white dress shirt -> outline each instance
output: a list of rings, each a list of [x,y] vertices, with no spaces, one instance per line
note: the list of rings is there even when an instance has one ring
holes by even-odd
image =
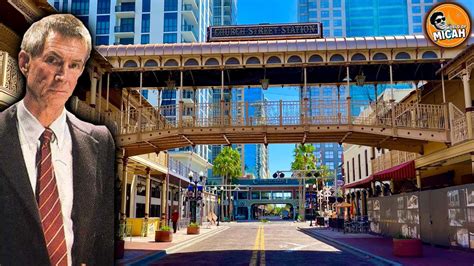
[[[62,211],[63,222],[67,249],[67,253],[68,265],[72,265],[72,258],[71,251],[74,240],[73,227],[73,222],[71,216],[73,204],[73,181],[72,148],[72,138],[66,120],[67,111],[64,109],[60,116],[50,125],[50,129],[54,132],[51,144],[52,162],[54,169]],[[18,121],[17,125],[22,152],[31,185],[34,193],[36,189],[37,173],[36,157],[40,147],[40,137],[43,133],[45,129],[41,124],[29,111],[22,100],[17,105],[17,117]]]

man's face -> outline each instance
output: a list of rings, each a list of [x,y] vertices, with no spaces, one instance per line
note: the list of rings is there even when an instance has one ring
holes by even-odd
[[[443,15],[439,15],[435,18],[434,22],[435,20],[435,27],[439,30],[445,30],[447,28],[446,23],[446,19]]]
[[[39,56],[32,57],[25,52],[21,50],[19,57],[26,57],[27,65],[22,64],[22,59],[20,59],[20,68],[24,67],[22,71],[26,70],[27,95],[40,106],[63,107],[71,95],[84,68],[85,62],[88,55],[86,46],[82,40],[75,38],[66,38],[58,33],[50,33],[46,39],[43,51]]]

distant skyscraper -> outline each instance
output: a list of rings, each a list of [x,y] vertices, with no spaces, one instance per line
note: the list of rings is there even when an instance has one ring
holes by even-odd
[[[321,22],[323,26],[323,37],[353,37],[399,35],[414,34],[422,34],[422,22],[424,14],[439,0],[396,0],[391,1],[373,0],[298,0],[298,22]],[[342,152],[342,147],[335,143],[315,144],[317,150],[320,163],[327,165],[332,170],[337,169],[339,175],[341,174],[338,166],[341,162]],[[351,98],[355,101],[373,101],[389,86],[382,84],[377,87],[377,93],[373,85],[357,86],[351,86]],[[337,87],[331,86],[309,87],[307,98],[312,99],[319,99],[325,101],[337,99]],[[312,107],[312,115],[323,114],[331,110]],[[340,85],[339,92],[340,99],[345,100],[347,96],[345,87]],[[410,84],[396,84],[397,89],[411,88]],[[353,108],[352,114],[356,115],[361,111]],[[341,108],[341,115],[345,115],[345,108]]]
[[[236,18],[237,20],[237,0],[214,0],[213,5],[213,16],[212,25],[236,25],[237,23]]]
[[[212,15],[212,0],[113,0],[48,0],[56,9],[62,12],[74,14],[88,26],[93,36],[95,45],[124,44],[172,43],[193,42],[202,42],[206,40],[207,28],[211,23]]]

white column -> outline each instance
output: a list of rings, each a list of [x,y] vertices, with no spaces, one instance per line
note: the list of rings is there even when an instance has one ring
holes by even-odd
[[[151,169],[147,167],[146,170],[146,187],[145,206],[145,218],[149,218],[150,205],[151,179]]]
[[[93,73],[91,79],[90,99],[90,106],[94,107],[95,109],[96,103],[97,85],[97,79],[95,75],[95,73]]]

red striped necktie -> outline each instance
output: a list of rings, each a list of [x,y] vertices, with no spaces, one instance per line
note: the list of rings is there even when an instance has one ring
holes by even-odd
[[[52,163],[50,143],[52,139],[53,132],[50,128],[46,128],[40,138],[40,153],[37,160],[38,160],[38,176],[36,189],[39,211],[41,219],[44,236],[46,243],[51,265],[67,265],[67,252],[60,200],[55,176],[54,172],[54,168]]]

